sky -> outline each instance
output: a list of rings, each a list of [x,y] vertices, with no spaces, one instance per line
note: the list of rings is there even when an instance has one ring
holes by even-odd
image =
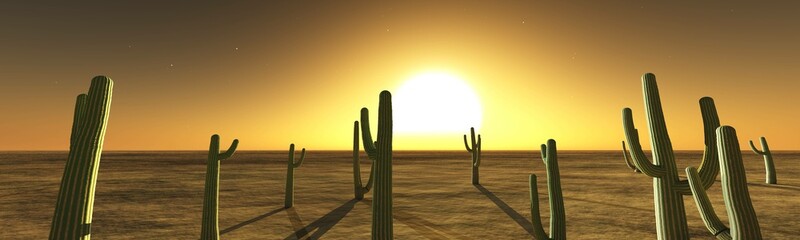
[[[411,78],[430,72],[444,72],[461,80],[478,96],[483,150],[535,150],[549,138],[555,139],[562,150],[618,150],[623,139],[621,110],[630,106],[645,149],[649,149],[640,78],[646,71],[656,74],[667,124],[675,150],[702,150],[703,144],[702,122],[697,101],[704,96],[714,97],[722,124],[736,127],[741,145],[765,135],[772,150],[799,150],[800,88],[800,15],[797,1],[670,1],[403,1],[392,3],[332,1],[229,1],[210,3],[191,1],[127,1],[70,3],[41,1],[2,1],[0,9],[0,105],[5,116],[0,119],[0,150],[67,150],[76,94],[86,92],[92,76],[106,75],[115,81],[104,150],[207,150],[211,134],[220,134],[224,146],[237,137],[243,150],[286,150],[290,143],[311,150],[346,150],[352,148],[353,124],[363,106],[371,109],[372,125],[377,124],[378,93],[383,90],[395,91]],[[463,150],[462,132],[395,134],[394,150]]]

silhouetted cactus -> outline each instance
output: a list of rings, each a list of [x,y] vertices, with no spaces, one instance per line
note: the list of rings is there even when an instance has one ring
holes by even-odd
[[[721,222],[709,200],[706,192],[700,182],[697,169],[693,167],[686,168],[689,183],[699,212],[708,230],[720,240],[733,239],[761,239],[760,227],[750,197],[742,157],[735,129],[729,126],[722,126],[717,129],[717,137],[719,152],[723,196],[726,207],[730,225],[730,230]]]
[[[642,77],[645,104],[652,145],[653,162],[648,160],[640,145],[638,131],[634,126],[631,109],[627,108],[623,109],[623,124],[626,137],[630,150],[630,154],[634,164],[644,174],[653,178],[656,225],[658,239],[689,239],[684,205],[682,196],[692,194],[687,180],[680,180],[677,173],[674,154],[664,119],[655,77],[653,73],[646,73]],[[713,100],[709,97],[704,97],[699,100],[704,127],[705,145],[703,159],[699,169],[699,181],[704,189],[708,189],[713,183],[719,171],[716,141],[714,131],[720,124]]]
[[[541,144],[541,149],[542,159],[545,165],[547,174],[550,212],[550,237],[546,234],[543,228],[539,210],[538,191],[537,182],[535,174],[530,174],[529,179],[532,221],[534,238],[538,240],[548,239],[559,240],[566,239],[566,228],[565,213],[562,192],[560,182],[560,175],[558,165],[556,143],[554,139],[549,139],[546,144]]]
[[[290,144],[286,179],[285,192],[285,208],[290,208],[293,206],[294,194],[294,169],[300,167],[305,157],[305,148],[302,149],[301,154],[300,160],[295,162],[294,151],[295,147],[294,144]]]
[[[373,177],[375,163],[371,164],[372,168],[366,186],[362,186],[359,154],[359,122],[355,120],[354,124],[354,128],[353,159],[354,187],[354,194],[356,200],[362,200],[365,193],[369,192],[373,184]]]
[[[766,177],[766,184],[777,184],[777,179],[773,160],[771,152],[768,147],[766,139],[762,136],[760,140],[763,151],[759,151],[750,139],[749,143],[751,148],[756,154],[763,156],[765,165]]]
[[[628,156],[625,141],[622,141],[622,151],[624,159],[628,167],[634,171],[636,173],[640,173],[642,172],[638,169],[636,167]]]
[[[77,96],[70,140],[70,149],[62,177],[61,183],[50,231],[49,239],[90,239],[95,189],[97,177],[112,97],[113,81],[105,76],[96,76],[91,81],[88,94],[81,94]]]
[[[219,180],[220,161],[227,159],[233,155],[238,145],[238,139],[234,139],[230,147],[224,153],[220,153],[219,148],[220,137],[215,133],[211,138],[207,166],[207,170],[205,180],[205,186],[203,206],[203,214],[201,234],[200,238],[203,240],[214,240],[219,239],[218,216]]]
[[[481,137],[479,133],[477,137],[477,142],[475,135],[474,127],[470,127],[471,138],[471,142],[472,148],[467,141],[467,137],[465,133],[464,138],[464,142],[466,150],[472,155],[472,163],[471,165],[472,173],[471,177],[473,185],[479,185],[479,169],[481,157]]]
[[[392,192],[392,113],[391,92],[383,90],[380,94],[378,121],[378,141],[374,142],[372,140],[369,124],[368,112],[367,108],[362,108],[361,113],[361,123],[364,147],[367,154],[373,160],[374,184],[372,208],[372,239],[393,239]]]

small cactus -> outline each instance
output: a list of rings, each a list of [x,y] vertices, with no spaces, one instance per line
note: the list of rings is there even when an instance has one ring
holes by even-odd
[[[760,141],[763,151],[759,151],[754,145],[752,140],[749,141],[749,144],[752,150],[757,154],[763,156],[765,164],[766,178],[766,184],[777,184],[777,179],[773,160],[771,152],[768,146],[766,140],[764,136],[760,137]]]
[[[295,161],[294,152],[295,152],[295,148],[294,144],[290,144],[288,161],[285,190],[285,203],[284,208],[290,208],[293,206],[294,194],[294,169],[300,167],[305,157],[305,148],[302,149],[301,154],[299,161]]]
[[[392,191],[392,112],[391,93],[383,90],[380,94],[378,121],[378,141],[373,142],[369,128],[368,109],[362,107],[361,114],[361,123],[364,147],[367,154],[373,161],[374,185],[372,207],[372,230],[371,235],[373,240],[386,240],[393,239]]]
[[[550,212],[550,237],[546,234],[543,228],[539,210],[538,191],[536,176],[535,174],[530,174],[529,179],[532,221],[534,238],[538,240],[550,239],[557,240],[561,240],[566,239],[566,223],[564,206],[560,180],[560,175],[558,165],[556,143],[554,139],[549,139],[546,145],[542,144],[541,149],[542,159],[545,165],[547,174]]]
[[[474,127],[470,127],[471,138],[471,142],[472,148],[469,143],[468,144],[466,133],[463,138],[466,150],[472,155],[472,163],[471,165],[472,173],[471,177],[473,185],[479,185],[479,169],[481,157],[481,137],[478,133],[476,142],[476,137]]]
[[[762,239],[758,222],[750,197],[740,149],[735,129],[729,126],[723,126],[716,129],[719,152],[723,196],[730,225],[730,229],[721,222],[709,200],[705,190],[702,186],[696,167],[687,167],[686,171],[695,202],[702,218],[708,230],[719,240],[736,239]]]
[[[238,145],[238,139],[234,139],[230,147],[224,153],[220,153],[219,148],[220,137],[215,133],[211,138],[208,157],[204,196],[202,225],[200,238],[203,240],[219,240],[218,215],[219,181],[220,161],[227,159],[233,155]]]
[[[653,161],[648,160],[642,149],[639,140],[638,131],[634,126],[631,108],[623,108],[623,126],[631,157],[636,168],[646,175],[653,178],[655,212],[657,236],[659,240],[674,239],[689,239],[688,226],[687,226],[683,196],[692,194],[688,181],[679,179],[671,142],[666,126],[662,109],[655,74],[647,73],[642,76],[644,99],[652,148]],[[699,168],[699,181],[704,189],[708,189],[714,182],[719,170],[716,140],[714,136],[714,130],[720,125],[713,99],[709,97],[704,97],[699,100],[704,127],[705,145],[703,159]]]
[[[356,200],[363,200],[364,194],[369,192],[373,184],[374,163],[372,164],[372,168],[366,186],[362,185],[360,165],[359,152],[359,122],[355,120],[354,126],[353,161],[354,187],[354,196]]]
[[[51,239],[79,239],[88,240],[91,236],[91,227],[95,190],[97,177],[112,97],[113,81],[105,76],[97,76],[92,79],[89,89],[88,94],[81,94],[77,96],[70,140],[70,149],[63,174],[56,204],[49,237]]]

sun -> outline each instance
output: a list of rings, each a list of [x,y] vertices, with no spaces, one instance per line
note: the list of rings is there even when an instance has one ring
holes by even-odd
[[[480,128],[482,120],[482,111],[479,97],[467,83],[455,76],[444,72],[427,72],[413,77],[403,83],[393,95],[393,101],[394,131],[398,133],[421,134],[461,133],[468,131],[470,127]]]

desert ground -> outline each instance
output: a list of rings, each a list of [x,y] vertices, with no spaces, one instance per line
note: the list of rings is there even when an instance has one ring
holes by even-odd
[[[483,152],[479,187],[470,183],[470,155],[465,151],[419,152],[395,150],[393,163],[394,233],[395,239],[531,239],[528,173],[539,175],[539,196],[543,223],[549,224],[548,195],[544,167],[538,151],[487,151]],[[295,207],[283,209],[284,185],[287,163],[287,151],[241,151],[221,163],[219,225],[222,239],[369,239],[371,192],[361,201],[353,200],[352,151],[308,151],[305,161],[295,172]],[[97,184],[92,227],[92,239],[195,239],[199,238],[207,152],[201,151],[165,152],[107,152],[103,153]],[[652,179],[628,169],[619,151],[559,151],[559,162],[566,211],[567,237],[573,239],[656,239]],[[4,230],[0,232],[0,239],[47,239],[67,152],[1,152],[0,157],[0,219]],[[774,152],[778,185],[765,185],[763,159],[748,150],[743,155],[753,204],[765,239],[796,239],[800,229],[800,152]],[[691,236],[695,239],[714,239],[706,230],[691,197],[684,197]],[[719,217],[727,224],[727,217],[718,180],[708,192]],[[688,165],[698,166],[703,152],[685,151],[677,153],[679,173]],[[370,162],[362,153],[362,180],[368,180]]]

